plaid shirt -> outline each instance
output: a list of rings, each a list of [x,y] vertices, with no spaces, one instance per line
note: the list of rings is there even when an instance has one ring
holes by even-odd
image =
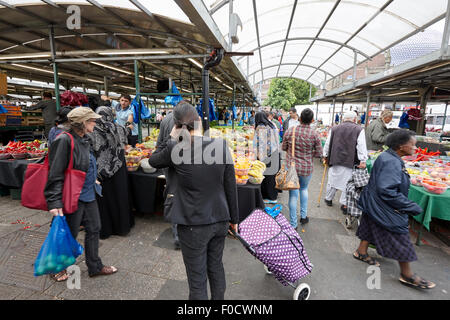
[[[295,138],[294,143],[295,147],[294,152],[294,159],[296,166],[297,174],[300,176],[309,176],[313,171],[313,157],[321,158],[323,152],[320,139],[317,133],[308,125],[300,124],[300,126],[292,127],[283,135],[282,150],[287,152],[286,163],[289,165],[292,161],[292,134],[295,127]]]

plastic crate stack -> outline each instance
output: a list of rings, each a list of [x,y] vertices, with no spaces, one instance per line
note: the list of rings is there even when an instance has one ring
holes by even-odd
[[[0,105],[3,107],[6,111],[7,109],[7,113],[4,113],[0,114],[0,126],[20,126],[22,123],[22,116],[21,107],[5,103]]]

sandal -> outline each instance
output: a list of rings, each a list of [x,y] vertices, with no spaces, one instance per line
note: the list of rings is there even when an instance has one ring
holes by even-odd
[[[401,283],[410,286],[422,289],[431,289],[435,287],[436,285],[435,283],[428,281],[419,277],[415,274],[410,278],[406,277],[402,274],[401,273],[399,280]]]
[[[57,282],[61,282],[66,281],[69,277],[69,276],[66,270],[64,270],[56,274],[50,275],[51,278]]]
[[[369,265],[373,265],[379,267],[380,265],[378,261],[371,257],[367,254],[362,254],[357,251],[353,254],[353,256],[354,258],[361,261],[368,263]]]
[[[118,269],[112,266],[104,266],[99,273],[91,275],[89,275],[89,277],[93,277],[103,275],[111,275],[117,272],[118,270]]]

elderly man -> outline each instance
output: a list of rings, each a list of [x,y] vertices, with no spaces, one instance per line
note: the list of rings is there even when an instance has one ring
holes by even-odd
[[[342,211],[346,214],[346,196],[345,192],[347,183],[351,177],[354,166],[361,168],[365,168],[368,157],[365,136],[363,128],[355,123],[357,119],[356,115],[353,111],[343,114],[343,121],[340,125],[336,126],[331,129],[324,147],[324,157],[330,167],[328,175],[328,180],[325,201],[328,206],[332,206],[332,202],[337,190],[342,191],[340,199],[341,207]]]
[[[385,143],[386,139],[390,132],[386,125],[392,121],[393,117],[393,112],[388,109],[384,109],[381,114],[380,117],[370,122],[367,128],[366,133],[366,142],[368,150],[382,150],[383,146]]]

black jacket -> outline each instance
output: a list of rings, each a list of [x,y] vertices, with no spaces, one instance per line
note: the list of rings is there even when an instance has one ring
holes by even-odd
[[[167,199],[166,202],[170,201],[171,223],[186,225],[206,225],[226,221],[235,224],[239,223],[237,197],[237,191],[234,167],[232,159],[225,141],[221,139],[212,139],[194,136],[189,147],[184,150],[176,149],[182,144],[177,144],[171,139],[164,149],[156,150],[149,159],[150,165],[156,168],[171,168],[175,169],[177,185],[174,196]],[[203,156],[199,159],[201,155],[210,154],[214,146],[218,152],[219,163],[207,164]],[[177,160],[172,157],[172,151],[185,160],[179,164]]]
[[[64,175],[70,161],[71,143],[70,137],[66,134],[60,134],[56,140],[54,140],[49,150],[49,167],[48,180],[44,192],[45,197],[47,201],[48,209],[63,208],[62,197],[64,182]],[[89,168],[90,143],[87,137],[81,137],[72,131],[68,131],[74,137],[73,168],[82,171],[87,172]]]
[[[423,209],[414,202],[408,199],[408,193],[410,185],[410,179],[405,167],[403,160],[391,148],[381,154],[375,162],[368,185],[364,188],[359,201],[358,206],[361,210],[369,215],[377,224],[394,233],[408,233],[408,215],[417,215],[421,213]]]

